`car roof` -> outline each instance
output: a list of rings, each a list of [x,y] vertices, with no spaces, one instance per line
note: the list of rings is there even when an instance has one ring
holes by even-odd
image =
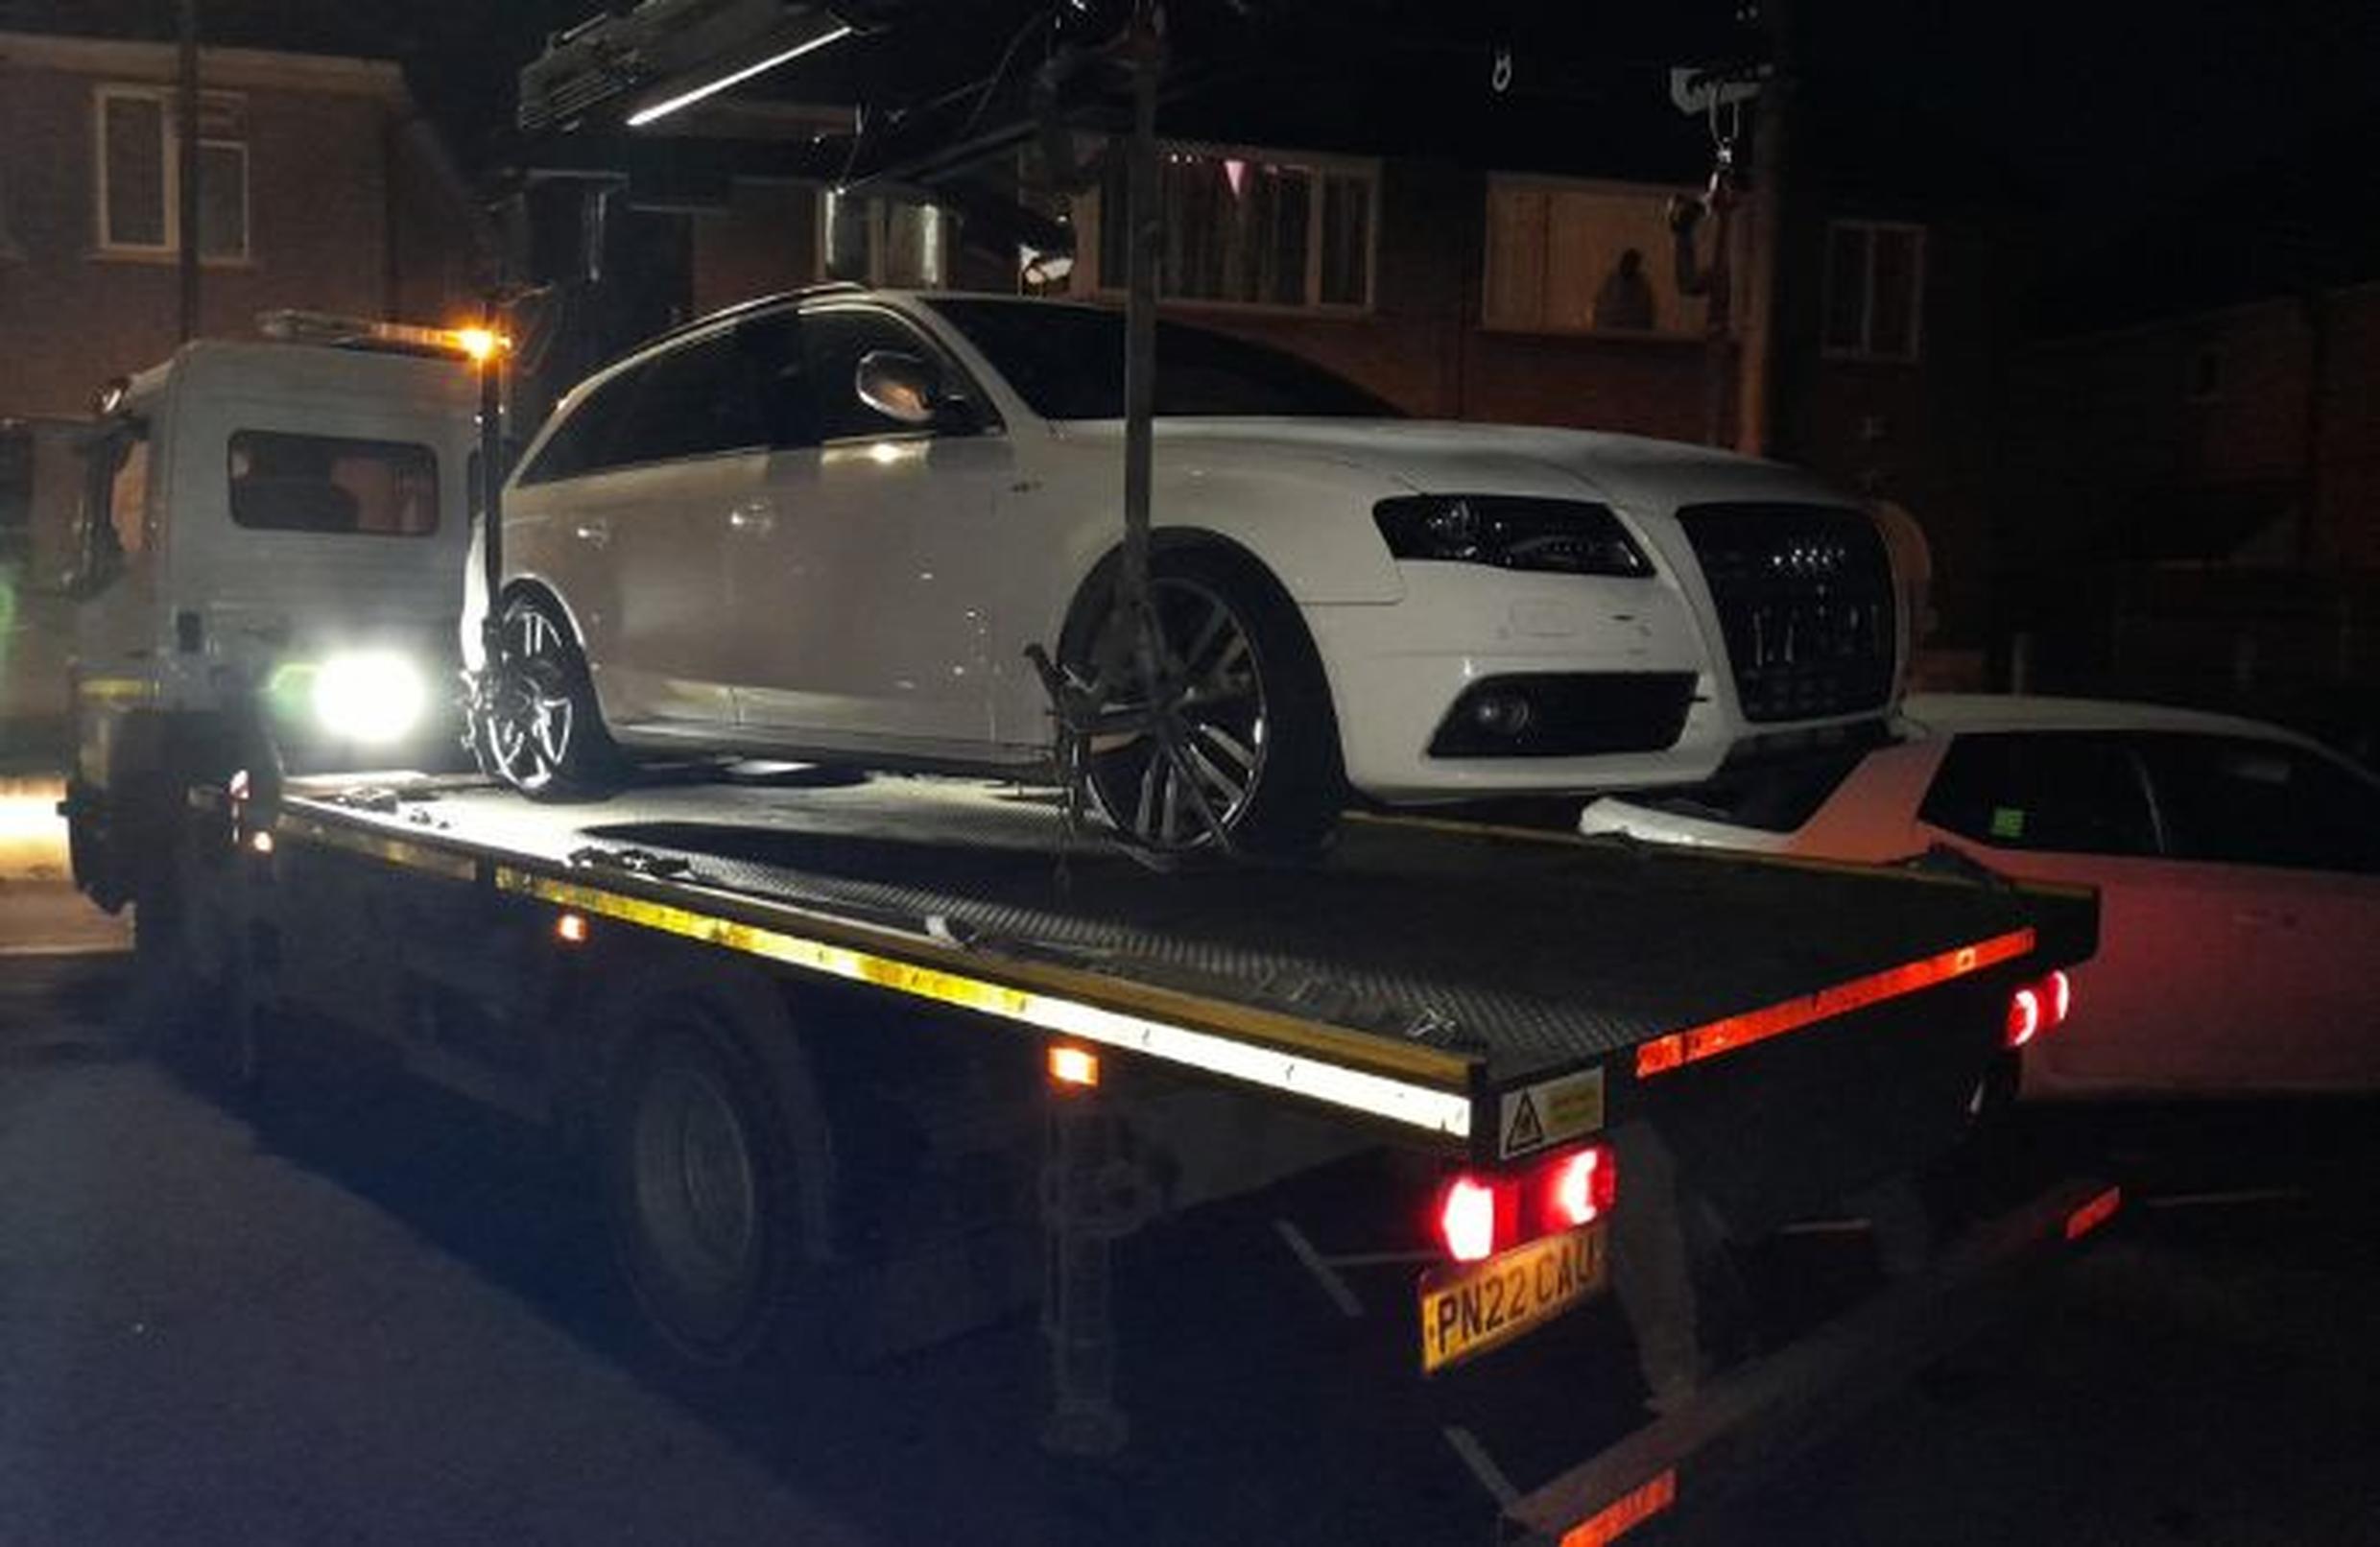
[[[2178,731],[2244,736],[2315,747],[2314,739],[2268,723],[2219,713],[2146,702],[2021,695],[1960,694],[1911,694],[1903,701],[1902,717],[1926,732],[1941,734],[2039,730]]]

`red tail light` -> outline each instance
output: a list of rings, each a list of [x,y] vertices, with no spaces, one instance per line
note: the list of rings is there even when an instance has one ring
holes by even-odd
[[[1590,1145],[1562,1152],[1521,1173],[1487,1176],[1464,1172],[1451,1178],[1439,1194],[1435,1221],[1441,1245],[1452,1260],[1476,1262],[1535,1238],[1591,1224],[1606,1215],[1616,1202],[1617,1178],[1613,1154],[1606,1145]]]
[[[2045,977],[2017,989],[2011,999],[2006,1025],[2005,1045],[2010,1049],[2022,1048],[2041,1034],[2060,1026],[2070,1013],[2073,995],[2071,980],[2063,970],[2054,970]]]
[[[1500,1188],[1466,1175],[1458,1177],[1442,1191],[1438,1219],[1441,1240],[1449,1255],[1459,1262],[1480,1261],[1495,1253],[1499,1244]]]
[[[2004,1042],[2011,1049],[2020,1048],[2032,1041],[2041,1028],[2043,1019],[2040,996],[2035,987],[2028,986],[2017,989],[2011,998],[2008,1011]]]
[[[1590,1224],[1610,1208],[1616,1197],[1616,1171],[1609,1150],[1592,1146],[1559,1158],[1550,1169],[1545,1192],[1547,1226],[1554,1231]]]

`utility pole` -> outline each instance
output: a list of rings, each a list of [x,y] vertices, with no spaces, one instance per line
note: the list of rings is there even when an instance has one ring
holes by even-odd
[[[1765,455],[1775,449],[1773,426],[1777,317],[1780,299],[1779,250],[1785,235],[1792,116],[1799,84],[1789,0],[1763,0],[1761,11],[1770,44],[1772,70],[1756,100],[1745,299],[1737,371],[1736,450],[1749,455]]]
[[[1156,290],[1163,231],[1155,126],[1158,75],[1161,68],[1161,12],[1155,0],[1135,0],[1128,44],[1131,72],[1133,128],[1127,154],[1129,252],[1126,318],[1124,533],[1117,597],[1120,618],[1129,624],[1143,681],[1153,693],[1156,678],[1150,626],[1150,536],[1153,484]]]
[[[178,64],[179,87],[177,104],[177,157],[179,293],[178,338],[185,343],[197,335],[200,325],[200,137],[199,84],[200,63],[198,0],[178,0]]]

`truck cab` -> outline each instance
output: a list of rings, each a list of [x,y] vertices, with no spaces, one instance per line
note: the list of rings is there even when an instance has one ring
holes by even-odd
[[[457,755],[457,584],[470,536],[477,396],[470,362],[445,332],[308,319],[277,340],[191,342],[164,363],[103,389],[84,439],[85,482],[79,521],[72,700],[76,757],[67,804],[79,885],[111,910],[137,894],[148,831],[193,779],[226,774],[240,756],[238,718],[256,704],[275,753],[293,769],[438,768]]]

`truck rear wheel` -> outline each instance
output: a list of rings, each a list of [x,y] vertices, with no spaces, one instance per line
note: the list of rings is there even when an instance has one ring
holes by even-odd
[[[681,987],[645,994],[611,1079],[603,1130],[607,1201],[618,1260],[645,1321],[675,1352],[701,1366],[740,1364],[767,1345],[808,1276],[818,1236],[822,1160],[798,1125],[817,1122],[802,1081],[791,1084],[749,1041],[751,1031],[734,998]]]

